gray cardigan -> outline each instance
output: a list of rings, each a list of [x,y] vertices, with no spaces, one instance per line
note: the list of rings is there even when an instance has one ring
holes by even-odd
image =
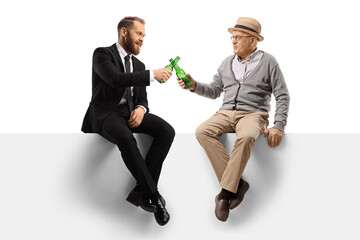
[[[274,120],[275,128],[284,131],[287,120],[290,98],[286,84],[276,59],[271,55],[265,52],[255,69],[251,72],[249,76],[245,78],[243,83],[241,84],[236,80],[232,68],[232,61],[235,55],[232,55],[228,57],[223,61],[218,69],[218,73],[214,75],[213,82],[209,84],[201,83],[197,82],[197,87],[194,92],[202,96],[214,99],[219,97],[224,90],[223,104],[219,110],[261,111],[266,112],[270,112],[270,106],[271,94],[274,94],[276,102],[276,107]]]

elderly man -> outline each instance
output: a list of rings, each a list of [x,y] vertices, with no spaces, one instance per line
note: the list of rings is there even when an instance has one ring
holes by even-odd
[[[241,16],[234,27],[227,30],[231,33],[234,55],[229,56],[222,62],[210,84],[206,84],[195,81],[189,74],[187,74],[193,86],[188,89],[202,96],[214,99],[224,92],[223,103],[219,111],[198,127],[196,131],[196,136],[199,142],[204,149],[211,162],[222,189],[215,199],[216,204],[215,215],[221,221],[226,221],[229,215],[229,209],[233,209],[239,205],[250,186],[242,177],[246,165],[250,157],[251,151],[257,138],[265,132],[265,137],[268,137],[268,145],[272,148],[277,147],[280,143],[287,120],[289,105],[289,94],[285,81],[278,64],[273,56],[257,48],[257,42],[265,39],[261,35],[261,25],[256,19]],[[237,138],[230,157],[219,140],[222,133],[236,132]],[[270,109],[271,94],[274,94],[276,101],[276,110],[273,127],[268,129],[268,113]],[[179,86],[185,88],[184,83],[178,79]]]

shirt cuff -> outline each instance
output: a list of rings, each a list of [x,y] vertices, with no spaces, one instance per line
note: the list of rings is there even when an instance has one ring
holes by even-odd
[[[191,90],[191,92],[193,92],[199,95],[202,95],[204,92],[204,88],[203,83],[196,82],[196,88],[195,90]]]
[[[276,120],[274,127],[275,128],[279,130],[284,132],[285,124],[281,122],[277,121]]]
[[[140,107],[144,109],[144,114],[145,112],[146,114],[147,110],[144,106],[140,105],[137,105],[136,108]]]
[[[154,82],[155,79],[154,78],[153,70],[149,70],[150,72],[150,82]]]

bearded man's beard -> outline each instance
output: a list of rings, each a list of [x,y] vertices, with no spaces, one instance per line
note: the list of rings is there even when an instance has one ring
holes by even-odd
[[[139,50],[135,48],[135,41],[129,36],[130,37],[126,37],[125,40],[125,46],[132,54],[137,55],[140,53],[140,48]]]

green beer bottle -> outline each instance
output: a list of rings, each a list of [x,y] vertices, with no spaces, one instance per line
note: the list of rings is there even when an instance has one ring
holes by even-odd
[[[166,68],[170,70],[171,71],[173,71],[174,65],[178,64],[176,63],[181,59],[179,58],[181,57],[177,56],[174,61],[172,58],[168,61],[170,61],[170,64],[165,67]]]
[[[177,77],[182,80],[185,84],[185,88],[188,88],[192,86],[192,84],[189,78],[185,75],[185,71],[182,69],[176,64],[175,63],[174,68],[175,68]]]
[[[165,68],[171,71],[173,71],[174,65],[176,65],[180,58],[181,57],[177,56],[174,61],[171,57],[171,59],[169,59],[170,63],[169,65],[165,66]],[[162,83],[164,82],[162,81],[158,81]]]

